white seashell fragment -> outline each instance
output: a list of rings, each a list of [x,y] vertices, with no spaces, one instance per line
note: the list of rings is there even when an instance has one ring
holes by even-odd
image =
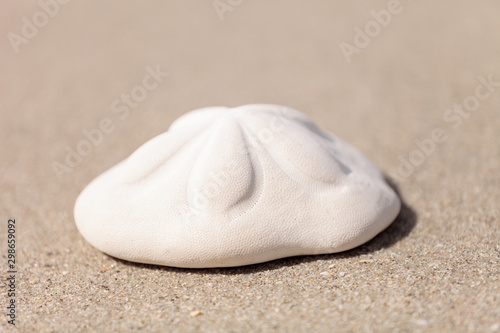
[[[364,156],[345,142],[320,130],[303,114],[293,109],[274,105],[246,105],[235,108],[215,107],[201,109],[188,113],[175,121],[167,132],[152,139],[139,148],[128,158],[100,175],[83,190],[75,204],[75,220],[78,228],[87,241],[100,250],[110,255],[130,261],[180,267],[215,267],[247,265],[290,256],[330,253],[344,251],[358,246],[374,237],[394,220],[400,209],[400,200],[392,189],[387,185],[378,169]]]

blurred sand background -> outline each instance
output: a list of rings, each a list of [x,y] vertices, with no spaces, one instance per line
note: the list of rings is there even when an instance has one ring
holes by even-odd
[[[500,4],[496,1],[401,1],[387,26],[378,25],[371,11],[387,10],[394,1],[215,1],[192,1],[120,1],[74,0],[50,9],[54,15],[45,22],[40,2],[7,0],[0,4],[0,217],[2,283],[0,331],[7,330],[5,274],[7,266],[7,219],[17,219],[17,328],[24,332],[127,331],[271,332],[302,331],[500,332],[500,87],[481,88],[480,77],[500,82]],[[370,242],[347,253],[291,258],[240,268],[192,270],[132,264],[103,255],[84,240],[74,225],[72,210],[77,194],[95,177],[133,152],[140,144],[165,131],[174,119],[195,108],[214,105],[235,106],[250,103],[283,104],[303,111],[324,128],[358,147],[392,179],[406,205],[394,224]],[[146,97],[126,114],[111,111],[114,101],[141,84],[148,67],[170,73]],[[64,164],[68,153],[86,139],[82,131],[96,129],[104,117],[112,120],[113,128],[76,165],[57,175],[53,162]],[[373,37],[357,41],[361,47],[347,59],[340,46],[355,45],[356,27],[364,31],[367,23]],[[472,112],[456,113],[447,109],[468,102]],[[444,142],[429,143],[435,129],[447,138]],[[40,26],[34,31],[22,27],[35,19]],[[415,141],[428,143],[428,157]]]

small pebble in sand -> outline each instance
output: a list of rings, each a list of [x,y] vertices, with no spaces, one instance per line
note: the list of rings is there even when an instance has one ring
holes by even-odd
[[[197,310],[193,311],[190,312],[191,317],[196,317],[200,315],[201,315],[201,311]]]

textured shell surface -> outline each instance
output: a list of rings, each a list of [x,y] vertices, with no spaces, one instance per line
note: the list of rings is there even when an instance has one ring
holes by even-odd
[[[254,104],[234,108],[212,107],[195,110],[177,119],[166,132],[148,141],[127,158],[93,180],[82,192],[76,202],[74,211],[77,227],[87,241],[98,249],[110,255],[130,261],[171,266],[199,268],[247,265],[290,256],[340,252],[356,247],[371,239],[389,225],[400,211],[400,199],[387,184],[376,166],[353,147],[336,137],[321,130],[307,117],[298,111],[283,106]]]

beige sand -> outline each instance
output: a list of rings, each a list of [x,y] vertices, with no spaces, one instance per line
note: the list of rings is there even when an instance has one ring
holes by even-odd
[[[17,224],[17,327],[26,332],[123,331],[326,331],[462,331],[487,332],[500,330],[500,189],[500,87],[478,88],[480,76],[500,81],[500,3],[493,1],[406,1],[394,7],[392,1],[349,2],[345,1],[243,1],[219,16],[211,1],[73,1],[57,8],[46,24],[38,1],[5,2],[0,5],[0,142],[0,191],[2,274],[3,288],[7,266],[7,219],[13,217]],[[257,102],[283,104],[302,110],[322,126],[358,147],[392,177],[406,204],[397,222],[371,242],[348,253],[285,259],[248,267],[228,269],[191,270],[131,264],[103,255],[84,241],[74,225],[72,211],[75,198],[90,180],[128,155],[148,139],[165,131],[174,119],[193,108],[215,105],[233,106]],[[113,123],[103,127],[107,132],[90,154],[57,177],[52,162],[66,164],[67,149],[86,149],[84,130],[96,129],[105,117]],[[139,93],[147,67],[170,73],[133,108],[120,102],[121,94]],[[373,37],[356,39],[359,50],[347,63],[340,46],[355,45],[355,26],[364,29],[367,23]],[[389,8],[393,10],[390,23],[378,30],[371,12]],[[7,289],[2,288],[0,330],[9,329],[6,314]],[[33,23],[33,14],[39,25],[38,32],[23,28],[30,38],[22,37],[23,17]],[[474,111],[467,113],[448,113],[447,109],[464,102]],[[434,129],[442,130],[448,140],[430,145]],[[398,175],[397,167],[411,156],[414,166]],[[426,143],[429,156],[419,153],[416,141]]]

